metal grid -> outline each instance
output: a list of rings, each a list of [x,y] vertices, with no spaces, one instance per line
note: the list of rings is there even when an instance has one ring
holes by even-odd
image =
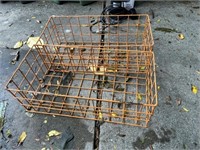
[[[33,47],[37,50],[30,49],[14,73],[6,87],[7,89],[28,111],[38,113],[65,116],[77,118],[82,118],[129,125],[146,127],[157,105],[157,98],[154,54],[151,50],[153,45],[152,37],[149,31],[141,31],[140,35],[146,35],[142,38],[138,38],[139,33],[128,33],[136,40],[133,42],[129,42],[125,39],[126,33],[123,38],[123,34],[118,37],[118,40],[112,43],[116,38],[110,32],[110,26],[105,28],[109,32],[98,34],[93,34],[89,31],[76,30],[77,27],[82,29],[83,23],[79,24],[65,23],[61,21],[70,18],[70,20],[87,21],[91,16],[82,16],[77,17],[51,17],[42,33],[39,42]],[[117,25],[116,30],[122,30],[125,25],[122,23]],[[127,31],[128,30],[132,27],[136,28],[134,24],[128,23]],[[72,36],[64,35],[62,30],[66,31]],[[71,26],[70,31],[63,28]],[[105,35],[104,41],[99,37]],[[147,17],[147,22],[149,17],[145,15],[140,18]],[[74,36],[79,33],[79,38]],[[70,37],[73,40],[65,40]],[[60,23],[56,24],[58,18]],[[97,21],[99,16],[95,16]],[[88,30],[90,25],[86,25]],[[150,38],[146,38],[148,33]],[[146,26],[145,29],[151,29]],[[98,31],[102,28],[99,26]],[[141,43],[137,44],[140,39]],[[138,19],[134,22],[138,23]],[[145,24],[149,25],[149,21]],[[91,41],[87,43],[90,39]]]

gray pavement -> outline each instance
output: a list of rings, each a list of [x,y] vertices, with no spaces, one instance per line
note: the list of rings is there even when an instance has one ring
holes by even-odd
[[[200,37],[199,33],[200,21],[200,4],[197,2],[144,2],[140,3],[136,6],[136,10],[141,14],[149,13],[151,8],[154,12],[154,19],[150,14],[153,34],[155,41],[154,49],[156,61],[157,84],[161,87],[158,93],[158,106],[155,110],[155,114],[149,124],[149,128],[142,128],[105,123],[100,127],[100,140],[99,149],[193,149],[200,149],[200,132],[199,128],[200,122],[199,107],[200,91],[196,95],[191,92],[191,85],[196,85],[200,90],[200,74],[196,71],[200,71],[199,62],[200,64]],[[102,6],[101,2],[96,3],[86,6],[82,6],[78,3],[67,3],[63,5],[59,5],[48,2],[40,2],[23,5],[15,2],[0,4],[0,101],[4,100],[8,100],[8,106],[6,110],[6,120],[3,131],[5,133],[9,128],[12,134],[12,138],[0,139],[0,146],[4,149],[34,149],[51,148],[53,139],[49,141],[45,141],[45,136],[50,130],[54,129],[62,132],[70,130],[74,135],[74,139],[70,143],[68,148],[75,149],[93,149],[94,122],[81,119],[74,119],[63,117],[55,117],[35,114],[33,117],[28,117],[23,109],[19,104],[4,88],[5,83],[9,78],[19,63],[12,65],[9,63],[12,57],[9,54],[14,51],[6,48],[6,46],[11,47],[19,40],[26,40],[29,35],[33,34],[38,37],[50,15],[71,15],[94,14],[100,14],[102,10]],[[170,33],[155,31],[155,27],[162,27],[173,28],[184,34],[185,39],[181,40],[177,39],[178,33],[174,32]],[[22,146],[17,147],[18,138],[22,131],[27,131],[27,137]],[[28,50],[28,46],[24,46],[20,49],[21,53],[20,61]],[[176,99],[181,99],[181,106],[176,104]],[[186,112],[182,111],[183,106],[190,111]],[[43,23],[39,24],[34,20],[39,20]],[[49,120],[45,125],[44,120]],[[33,15],[37,19],[32,19]],[[171,98],[169,101],[169,95]]]

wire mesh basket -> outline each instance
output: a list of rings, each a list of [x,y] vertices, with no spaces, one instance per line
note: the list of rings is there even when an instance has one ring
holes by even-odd
[[[14,96],[27,111],[38,113],[88,119],[93,120],[146,127],[157,105],[157,93],[156,86],[155,63],[154,55],[152,51],[153,41],[150,28],[149,19],[147,15],[138,15],[138,20],[130,20],[128,15],[125,21],[114,24],[102,24],[96,20],[103,19],[98,16],[83,16],[51,17],[41,35],[36,45],[32,47],[19,65],[6,86],[7,90]],[[91,18],[96,21],[92,23]]]

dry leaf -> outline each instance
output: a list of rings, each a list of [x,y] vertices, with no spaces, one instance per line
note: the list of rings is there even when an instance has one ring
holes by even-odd
[[[182,106],[183,111],[188,112],[190,111],[186,108],[184,107],[183,107]]]
[[[99,119],[102,119],[103,117],[102,113],[100,111],[99,113]]]
[[[160,90],[160,86],[157,86],[157,89]]]
[[[181,40],[183,40],[185,38],[183,34],[178,34],[178,38]]]
[[[200,71],[196,71],[198,75],[199,73],[200,75]]]
[[[18,41],[14,46],[13,48],[16,49],[18,49],[22,47],[23,45],[23,41]]]
[[[141,66],[139,69],[140,71],[144,71],[146,67],[145,66]]]
[[[142,95],[139,93],[137,93],[137,100],[142,100]]]
[[[28,47],[31,48],[32,48],[32,46],[34,50],[36,48],[34,47],[33,47],[38,41],[38,44],[44,44],[44,41],[39,37],[29,37],[28,41],[27,42]],[[38,47],[41,48],[41,46]]]
[[[115,113],[110,114],[113,116],[111,117],[117,117],[117,114]]]
[[[51,130],[48,134],[49,137],[56,136],[60,135],[62,133],[55,130]]]
[[[198,90],[198,88],[196,86],[192,85],[191,89],[194,94],[197,94]]]
[[[26,132],[23,131],[19,138],[18,139],[18,145],[22,144],[25,139],[27,135],[26,136]]]
[[[44,122],[45,124],[49,121],[45,120],[44,120],[43,124]]]
[[[33,16],[32,15],[32,19],[35,19],[37,17]]]

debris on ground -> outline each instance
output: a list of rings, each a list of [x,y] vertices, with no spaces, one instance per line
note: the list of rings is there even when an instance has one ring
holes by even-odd
[[[39,37],[32,37],[32,36],[28,38],[27,42],[27,46],[30,48],[32,48],[38,41],[39,39],[40,41],[39,40],[40,43],[38,44],[44,44],[44,41]],[[34,48],[33,47],[33,49],[34,49]]]
[[[49,137],[56,136],[60,135],[62,133],[55,130],[50,130],[52,131],[49,131],[48,135]]]
[[[171,96],[167,96],[166,99],[166,100],[165,104],[170,105],[172,105],[172,101]]]
[[[183,106],[181,110],[179,111],[184,112],[189,112],[189,110],[185,107]]]
[[[177,101],[176,102],[177,106],[181,105],[182,100],[179,98],[175,100]]]
[[[185,38],[183,34],[178,34],[178,39],[183,40]]]
[[[8,103],[7,102],[6,100],[2,100],[1,102],[0,100],[0,131],[2,131],[4,124],[5,118],[4,120],[6,108]]]
[[[6,132],[7,137],[10,138],[12,137],[12,134],[9,128]]]
[[[18,146],[22,144],[26,138],[27,135],[25,131],[23,131],[19,137],[18,140]]]
[[[23,45],[23,41],[19,41],[14,45],[13,49],[18,49],[22,47]]]
[[[157,23],[160,23],[161,19],[159,19],[158,18]]]
[[[46,119],[42,122],[45,124],[48,122]]]
[[[11,64],[14,65],[16,64],[16,61],[19,61],[20,55],[20,51],[17,51],[16,55],[15,56],[11,61]]]
[[[40,20],[36,20],[36,21],[39,25],[41,22]]]
[[[141,101],[142,99],[142,95],[139,93],[137,93],[137,100]]]
[[[117,135],[121,137],[125,137],[127,135],[118,133]]]
[[[199,89],[195,86],[193,85],[192,84],[191,89],[194,94],[197,94],[198,90]]]
[[[173,32],[180,33],[175,29],[163,27],[158,27],[154,29],[156,30],[155,31],[165,32],[169,33]]]

